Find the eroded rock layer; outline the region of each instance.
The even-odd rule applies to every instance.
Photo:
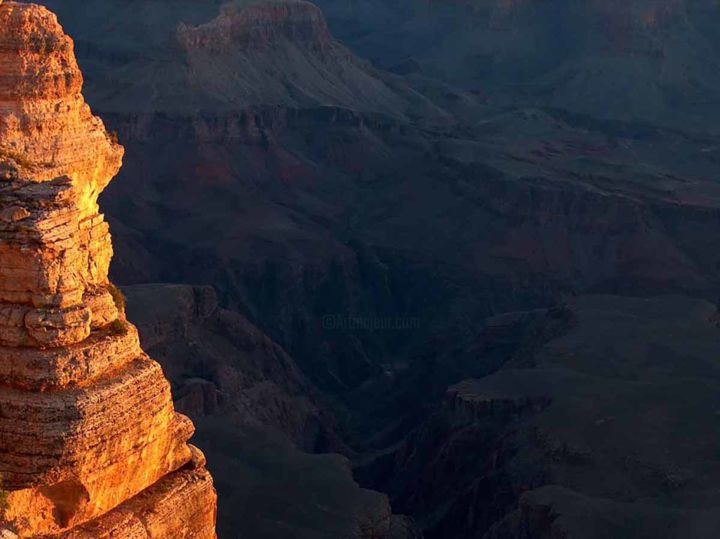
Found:
[[[125,318],[123,298],[107,280],[112,248],[108,225],[99,211],[97,197],[121,167],[123,150],[87,106],[81,93],[83,78],[75,60],[72,40],[65,35],[55,16],[41,6],[0,1],[0,274],[0,473],[9,496],[3,527],[23,537],[215,538],[215,493],[201,453],[186,443],[194,431],[190,420],[174,411],[169,386],[159,365],[142,353],[135,328]]]

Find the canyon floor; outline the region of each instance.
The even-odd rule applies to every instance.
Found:
[[[138,324],[144,346],[171,378],[177,407],[194,419],[218,487],[221,537],[370,537],[487,538],[717,538],[720,500],[717,445],[720,263],[720,100],[717,96],[720,8],[713,0],[598,2],[323,0],[193,1],[47,0],[74,42],[86,80],[86,99],[127,149],[121,174],[100,199],[114,237],[113,277],[127,294],[129,319]]]

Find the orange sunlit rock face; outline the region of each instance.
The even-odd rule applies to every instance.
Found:
[[[158,364],[142,353],[135,328],[125,320],[123,305],[107,277],[112,248],[108,225],[99,211],[97,197],[121,167],[123,150],[107,132],[101,120],[93,116],[81,93],[83,79],[74,57],[72,40],[65,35],[55,16],[41,6],[0,1],[0,411],[0,473],[10,501],[1,527],[22,537],[215,538],[216,495],[201,453],[187,443],[194,430],[190,421],[174,411],[169,385]]]

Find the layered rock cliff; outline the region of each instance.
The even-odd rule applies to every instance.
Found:
[[[508,351],[500,340],[490,344],[486,356],[497,352],[506,358],[502,367],[490,375],[464,381],[449,388],[443,406],[400,447],[380,477],[393,502],[394,510],[417,516],[427,538],[478,537],[489,539],[554,538],[581,539],[654,537],[708,539],[720,534],[718,432],[717,418],[720,372],[716,359],[720,346],[717,305],[683,296],[637,298],[614,296],[581,296],[565,305],[566,330],[543,343],[535,330],[513,340],[521,345]],[[505,314],[489,321],[495,331],[532,322],[541,312]],[[562,312],[548,311],[545,316],[555,327]]]
[[[39,6],[0,1],[0,250],[0,472],[9,495],[3,525],[23,537],[214,537],[215,493],[201,453],[186,443],[194,431],[190,420],[174,412],[169,386],[159,365],[142,352],[135,329],[125,318],[123,301],[107,278],[112,248],[108,225],[99,212],[97,197],[120,168],[123,150],[92,113],[81,95],[83,79],[74,56],[72,40],[65,35],[54,14]]]
[[[223,6],[219,16],[206,24],[193,27],[180,22],[177,38],[187,57],[187,80],[194,90],[205,95],[214,108],[242,107],[259,103],[288,106],[333,105],[397,114],[408,111],[408,93],[406,88],[393,88],[395,81],[379,72],[366,62],[353,56],[351,52],[332,38],[322,13],[316,6],[303,0],[285,0],[281,2],[231,2]],[[425,104],[414,103],[418,109]]]

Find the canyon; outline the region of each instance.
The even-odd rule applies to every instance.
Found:
[[[107,278],[113,250],[108,225],[98,208],[97,197],[119,171],[124,152],[81,96],[83,79],[74,56],[73,44],[52,13],[37,5],[3,1],[0,6],[0,273],[0,470],[7,498],[2,517],[3,536],[76,538],[91,537],[184,537],[215,538],[216,494],[201,451],[187,443],[194,430],[190,419],[175,412],[169,385],[159,365],[142,352],[136,328],[126,319],[122,295]]]
[[[392,456],[370,470],[390,494],[395,510],[419,516],[430,537],[478,537],[513,539],[532,537],[617,537],[712,538],[720,527],[717,484],[720,461],[714,456],[719,373],[715,358],[719,348],[718,309],[712,303],[680,296],[641,298],[598,295],[576,297],[561,309],[504,314],[487,321],[486,355],[501,353],[506,359],[496,371],[485,377],[466,380],[449,387],[437,409],[422,427],[416,430]]]
[[[76,44],[77,58],[86,74],[85,97],[126,149],[124,166],[100,198],[114,236],[113,280],[127,293],[129,318],[138,322],[143,348],[159,360],[172,385],[178,409],[192,417],[220,491],[219,536],[296,533],[300,537],[364,536],[356,515],[383,523],[383,534],[440,538],[588,537],[589,529],[616,537],[716,537],[715,369],[720,253],[716,76],[718,5],[710,0],[603,2],[327,0],[140,1],[100,0],[47,0]],[[327,320],[400,320],[395,330],[328,324]],[[314,484],[312,498],[302,491],[302,484]]]

